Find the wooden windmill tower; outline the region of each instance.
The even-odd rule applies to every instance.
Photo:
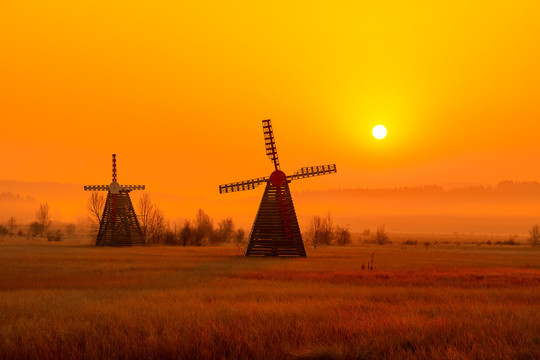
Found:
[[[266,149],[266,153],[273,162],[275,169],[269,176],[219,186],[220,193],[226,193],[253,189],[266,182],[266,187],[249,238],[249,242],[245,251],[245,256],[306,256],[305,250],[292,199],[288,184],[293,180],[309,177],[337,173],[336,164],[301,168],[292,175],[287,176],[280,168],[272,127],[270,119],[262,121]]]
[[[146,185],[121,185],[117,182],[116,171],[116,154],[112,154],[112,181],[110,185],[90,185],[84,186],[84,191],[108,191],[104,209],[101,219],[98,233],[96,241],[96,246],[121,246],[144,245],[145,241],[133,206],[129,194],[133,190],[144,190]]]

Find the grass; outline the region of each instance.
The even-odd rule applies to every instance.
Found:
[[[430,246],[363,246],[310,251],[307,259],[254,259],[235,256],[236,249],[227,247],[183,248],[175,247],[101,248],[70,242],[55,243],[14,239],[0,243],[0,358],[53,359],[83,358],[88,359],[118,358],[255,359],[287,358],[296,359],[382,359],[397,358],[444,359],[540,359],[540,252],[527,246]],[[367,271],[360,268],[375,251],[375,271]]]

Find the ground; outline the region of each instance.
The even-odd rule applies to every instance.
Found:
[[[466,244],[431,237],[427,247],[423,237],[416,246],[395,242],[385,246],[361,243],[346,247],[330,247],[309,251],[307,259],[241,258],[237,248],[230,246],[193,248],[175,247],[97,248],[88,244],[68,240],[58,243],[18,238],[0,239],[0,358],[55,359],[152,358],[223,359],[329,359],[333,358],[380,359],[403,358],[436,359],[540,359],[540,251],[524,244],[511,246],[504,245]],[[367,264],[374,252],[374,270],[367,270]]]

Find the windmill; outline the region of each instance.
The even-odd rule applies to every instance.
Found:
[[[288,183],[294,180],[315,176],[337,173],[336,164],[301,168],[292,175],[287,176],[280,168],[274,136],[270,119],[262,121],[263,130],[267,155],[273,163],[275,169],[269,176],[227,184],[218,186],[220,193],[227,193],[246,190],[251,190],[266,182],[266,187],[249,237],[249,241],[245,251],[245,256],[306,256],[305,250]]]
[[[110,185],[88,185],[84,186],[84,191],[108,191],[96,241],[96,246],[121,246],[144,245],[145,241],[133,206],[129,194],[132,190],[144,190],[146,185],[121,185],[117,182],[116,169],[116,154],[112,154],[112,181]]]

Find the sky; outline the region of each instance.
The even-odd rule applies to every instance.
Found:
[[[261,120],[272,118],[282,170],[289,174],[304,166],[337,163],[338,174],[295,182],[294,189],[303,190],[456,183],[495,184],[502,180],[540,180],[538,136],[540,132],[540,3],[536,1],[456,1],[445,3],[429,1],[273,2],[169,1],[49,1],[1,0],[0,7],[0,179],[33,182],[55,182],[75,184],[108,184],[111,180],[111,153],[117,153],[119,183],[147,185],[149,190],[165,194],[199,196],[233,207],[236,194],[218,195],[218,184],[270,175],[273,166],[265,154]],[[370,130],[379,123],[387,126],[388,136],[383,140],[374,139]]]

